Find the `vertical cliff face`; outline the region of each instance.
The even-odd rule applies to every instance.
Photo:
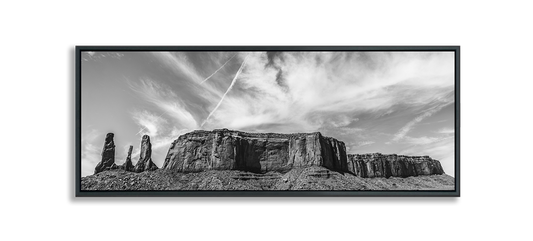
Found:
[[[139,160],[135,166],[134,169],[135,172],[139,172],[157,170],[158,168],[153,162],[151,158],[151,151],[152,153],[150,139],[148,135],[144,135],[142,138],[141,145],[140,157]]]
[[[109,132],[106,136],[101,156],[102,156],[102,158],[100,162],[96,165],[94,174],[96,174],[105,170],[115,169],[117,167],[115,163],[115,153],[114,134]]]
[[[353,154],[347,155],[344,143],[333,138],[322,136],[319,132],[313,133],[279,134],[273,133],[249,133],[224,129],[210,131],[196,131],[182,135],[177,140],[173,141],[167,154],[162,168],[182,172],[197,172],[209,170],[238,170],[262,173],[272,171],[285,172],[297,167],[321,166],[333,170],[343,172],[350,172],[357,176],[365,178],[382,177],[403,177],[438,174],[445,174],[440,162],[427,156],[384,155],[379,153],[367,154]],[[94,174],[107,170],[119,168],[128,171],[140,173],[159,169],[153,162],[151,156],[151,143],[148,134],[142,137],[139,161],[133,166],[131,159],[133,145],[129,147],[127,158],[123,165],[118,166],[114,163],[115,154],[114,133],[108,133],[105,139],[101,162],[97,163]]]
[[[313,166],[324,166],[334,170],[347,171],[347,158],[344,143],[332,138],[324,137],[319,133],[278,134],[272,133],[249,133],[220,129],[212,131],[195,131],[181,136],[172,143],[164,162],[163,169],[177,170],[183,172],[194,172],[208,170],[242,170],[256,172],[281,171],[288,171],[294,167]]]
[[[445,174],[439,161],[433,159],[427,156],[408,156],[392,154],[393,155],[385,155],[378,153],[374,153],[370,154],[358,154],[348,155],[348,170],[357,176],[362,177],[403,177],[438,174]]]

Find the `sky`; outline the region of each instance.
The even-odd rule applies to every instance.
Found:
[[[427,155],[440,161],[446,173],[453,176],[454,164],[454,89],[454,52],[82,52],[81,80],[82,176],[92,175],[100,159],[106,133],[115,133],[116,163],[121,165],[126,159],[128,147],[133,144],[132,162],[136,163],[139,158],[141,137],[145,134],[150,136],[152,144],[152,160],[161,168],[171,143],[182,134],[195,130],[210,130],[224,128],[249,132],[272,132],[277,133],[318,132],[343,141],[349,154],[374,153],[412,155]]]

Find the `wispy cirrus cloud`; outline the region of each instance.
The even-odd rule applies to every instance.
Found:
[[[293,131],[306,131],[319,129],[331,114],[346,114],[356,118],[357,114],[366,112],[377,113],[393,113],[395,106],[402,104],[419,108],[425,105],[438,96],[449,90],[453,90],[453,71],[453,67],[446,63],[453,55],[430,55],[397,54],[309,53],[280,53],[277,58],[270,58],[264,53],[252,53],[235,87],[233,94],[228,94],[211,121],[206,127],[223,125],[227,127],[253,129],[253,126],[278,126],[282,124],[301,127]],[[424,84],[416,85],[422,76]],[[447,91],[427,91],[435,89]]]
[[[101,155],[102,147],[97,146],[96,144],[103,135],[103,133],[96,129],[90,127],[86,127],[81,136],[81,144],[82,148],[81,152],[82,168],[82,176],[92,175],[95,167],[97,163],[101,161]]]
[[[121,59],[124,55],[124,54],[116,52],[104,52],[98,51],[100,52],[89,51],[85,51],[87,52],[82,52],[82,60],[85,61],[97,61],[101,59],[108,58]]]
[[[181,135],[193,130],[186,127],[180,129],[169,120],[166,119],[160,115],[145,110],[140,111],[136,111],[132,113],[132,117],[140,127],[139,135],[149,135],[152,144],[153,160],[158,166],[162,166],[164,158],[164,150],[169,147],[172,141],[176,139]],[[140,149],[136,148],[132,154],[132,160],[137,160],[140,154]]]
[[[289,52],[272,54],[260,52],[234,54],[228,60],[227,55],[210,55],[208,59],[212,64],[201,63],[203,67],[217,65],[216,69],[206,78],[202,78],[191,59],[184,53],[159,53],[155,55],[178,75],[187,78],[185,87],[206,101],[202,106],[188,106],[186,97],[187,93],[169,93],[168,86],[158,86],[152,82],[141,81],[142,91],[146,97],[171,116],[178,120],[178,128],[201,129],[227,128],[251,131],[297,132],[320,131],[349,138],[353,136],[361,139],[362,143],[373,142],[370,131],[358,126],[361,117],[370,115],[374,118],[397,118],[397,116],[424,110],[394,133],[390,133],[393,142],[400,142],[415,145],[432,144],[440,139],[433,137],[408,137],[409,132],[425,119],[430,117],[453,102],[454,74],[453,53],[338,53],[334,52],[310,53]],[[205,83],[233,59],[241,62],[240,67],[230,74],[217,75],[221,81]],[[195,107],[201,111],[194,111]]]
[[[356,147],[364,146],[373,144],[376,142],[374,141],[359,141],[361,142],[357,142],[353,145]]]
[[[179,136],[193,130],[189,129],[179,129],[175,127],[170,126],[166,126],[161,130],[163,130],[161,134],[156,136],[150,136],[150,140],[152,145],[152,160],[158,167],[162,167],[168,149],[173,141],[179,138]],[[135,165],[140,155],[140,148],[135,149],[134,147],[134,151],[132,154],[132,160]]]
[[[181,75],[186,78],[181,79],[186,81],[188,80],[197,82],[201,82],[203,79],[201,75],[197,71],[193,64],[191,64],[187,57],[187,55],[183,54],[176,54],[168,52],[153,52],[152,54],[168,67],[173,70],[177,75]]]
[[[208,112],[206,116],[199,116],[193,112],[191,117],[202,123],[200,127],[209,129],[221,127],[251,130],[255,128],[260,129],[270,126],[279,129],[282,125],[300,127],[293,131],[308,131],[320,129],[332,113],[336,115],[344,113],[355,119],[358,113],[370,112],[385,115],[393,113],[398,105],[405,105],[420,108],[446,92],[453,91],[453,60],[453,54],[415,53],[339,53],[335,52],[309,53],[290,52],[271,54],[261,52],[234,54],[204,80],[185,53],[158,53],[154,54],[178,75],[186,77],[192,87],[196,81],[204,82],[220,70],[236,56],[242,61],[241,68],[230,75],[234,76],[228,86],[214,85],[209,84],[192,89],[204,99],[207,107],[201,109]],[[394,140],[400,140],[418,121],[432,114],[423,114],[398,132]],[[176,116],[189,116],[177,106],[178,100],[164,105],[167,111],[176,113]],[[342,126],[344,119],[332,120],[333,124]],[[228,80],[232,77],[226,75],[219,78]],[[221,58],[217,60],[210,59],[214,63],[219,63]]]
[[[171,142],[176,139],[182,134],[199,128],[198,123],[193,113],[187,109],[186,104],[172,88],[160,82],[155,81],[147,78],[140,79],[136,82],[128,80],[129,87],[150,103],[157,108],[157,113],[146,110],[142,110],[132,111],[131,117],[139,127],[138,135],[149,135],[151,139],[154,158],[153,159],[158,166],[161,166],[164,159],[164,148],[168,148]],[[137,160],[140,153],[140,149],[136,148],[132,154],[132,159]]]
[[[455,132],[456,131],[452,128],[441,128],[443,129],[439,129],[437,132],[437,133],[442,134],[454,134]]]
[[[448,102],[446,103],[437,105],[427,110],[422,114],[418,116],[409,122],[404,126],[395,134],[393,139],[391,140],[394,141],[398,141],[404,138],[407,133],[418,123],[431,116],[441,110],[445,107],[453,103],[454,102]]]
[[[159,135],[163,125],[167,124],[169,122],[160,115],[155,114],[145,110],[141,111],[136,111],[131,114],[135,122],[140,126],[140,131],[136,134],[141,135],[148,135],[154,137]]]
[[[346,149],[347,153],[356,153],[361,147],[368,146],[375,144],[377,142],[370,140],[360,140],[362,141],[358,141],[346,143]]]
[[[425,145],[430,144],[441,140],[444,138],[438,137],[432,137],[428,136],[416,137],[405,136],[404,139],[405,143],[407,143],[413,145]]]
[[[440,161],[443,168],[445,172],[449,175],[454,176],[455,158],[455,142],[453,137],[448,137],[444,138],[440,138],[437,140],[426,143],[422,143],[419,145],[414,145],[408,148],[401,151],[397,154],[410,155],[415,155],[419,156],[423,155],[427,155],[435,159]]]
[[[128,81],[130,88],[139,94],[145,99],[153,104],[161,110],[166,115],[173,117],[174,124],[181,128],[193,129],[198,127],[197,121],[191,112],[186,108],[183,100],[179,98],[177,94],[169,87],[159,82],[154,81],[150,79],[140,79],[138,82]],[[138,116],[134,116],[134,118]]]

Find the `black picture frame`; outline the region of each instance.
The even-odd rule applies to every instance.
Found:
[[[415,44],[95,44],[81,43],[74,46],[75,80],[75,172],[74,182],[75,190],[75,197],[463,197],[463,47],[463,43]],[[81,51],[107,51],[111,52],[130,51],[451,51],[455,52],[455,174],[455,190],[438,190],[416,191],[407,190],[397,191],[382,190],[362,191],[97,191],[81,190],[81,63]]]

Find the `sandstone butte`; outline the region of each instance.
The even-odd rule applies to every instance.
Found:
[[[344,142],[330,137],[325,137],[318,132],[312,133],[281,134],[273,133],[249,133],[224,129],[216,129],[212,131],[194,131],[180,136],[177,140],[173,141],[166,156],[162,169],[175,170],[182,172],[197,172],[209,170],[238,170],[264,173],[270,171],[286,172],[296,167],[321,166],[340,172],[349,172],[360,177],[405,177],[422,175],[445,174],[439,161],[426,156],[383,155],[379,153],[369,154],[355,154],[347,155]]]
[[[271,133],[249,133],[224,129],[216,129],[212,131],[197,130],[183,135],[172,142],[165,159],[162,169],[183,172],[199,172],[211,170],[238,170],[259,173],[264,173],[272,171],[281,172],[287,172],[294,168],[303,167],[319,166],[340,172],[348,172],[362,178],[383,177],[404,177],[424,175],[445,174],[440,162],[427,156],[384,155],[379,153],[365,154],[346,154],[345,143],[334,138],[323,136],[320,132],[308,133],[283,134]],[[101,171],[120,168],[127,171],[138,172],[151,171],[159,169],[151,160],[151,145],[149,136],[143,135],[141,143],[141,150],[139,160],[133,168],[131,161],[132,146],[130,146],[127,159],[123,165],[119,166],[114,163],[114,156],[115,148],[113,140],[113,133],[108,133],[106,137],[102,154],[102,161],[95,167],[95,174]]]

